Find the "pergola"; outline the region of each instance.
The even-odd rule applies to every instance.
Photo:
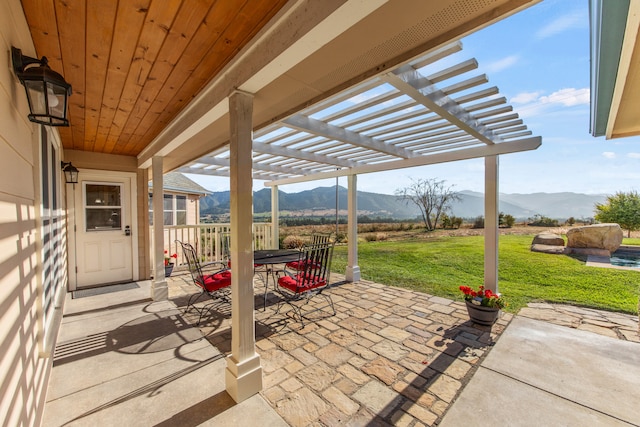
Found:
[[[357,231],[356,176],[362,174],[483,157],[486,161],[485,216],[486,220],[485,287],[497,291],[498,175],[498,155],[536,149],[541,143],[541,137],[534,137],[495,86],[489,86],[487,75],[474,73],[479,65],[474,58],[451,64],[450,56],[461,51],[462,43],[456,42],[433,51],[421,57],[367,80],[331,97],[256,131],[253,136],[251,168],[253,179],[264,180],[272,189],[272,216],[274,224],[278,224],[278,185],[343,176],[348,176],[349,197],[348,216],[349,265],[346,273],[349,280],[358,280],[360,276],[357,261]],[[225,146],[180,168],[179,172],[216,176],[231,176],[231,151]]]

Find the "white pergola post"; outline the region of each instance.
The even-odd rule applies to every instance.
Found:
[[[152,159],[153,207],[154,259],[154,278],[151,288],[151,298],[156,301],[168,300],[168,284],[165,277],[164,262],[164,218],[163,195],[163,157],[155,155]]]
[[[262,369],[259,356],[255,350],[255,339],[253,277],[254,272],[253,263],[252,226],[253,221],[252,186],[252,125],[253,95],[244,92],[236,91],[229,97],[230,135],[230,194],[231,240],[230,256],[233,262],[231,290],[232,320],[232,332],[231,353],[227,358],[227,366],[225,372],[226,390],[236,402],[240,402],[259,392],[262,388]]]
[[[279,249],[279,194],[278,185],[271,186],[271,211],[272,225],[273,249]]]
[[[498,252],[499,230],[499,167],[498,156],[487,156],[485,159],[485,221],[484,228],[485,240],[484,263],[484,284],[485,288],[497,293],[498,291]]]
[[[347,232],[348,246],[348,261],[345,275],[347,280],[352,282],[359,281],[361,277],[358,262],[357,225],[357,175],[348,175],[348,228]]]

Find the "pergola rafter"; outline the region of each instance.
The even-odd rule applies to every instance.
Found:
[[[453,43],[396,68],[383,73],[256,131],[253,144],[253,178],[269,180],[266,185],[274,185],[438,163],[535,149],[541,143],[539,138],[522,139],[532,134],[495,86],[489,86],[486,74],[467,76],[479,66],[474,58],[454,63],[448,57],[461,51],[461,43]],[[182,168],[181,172],[223,176],[229,173],[229,150],[221,149]],[[446,65],[438,68],[439,61],[447,57]]]

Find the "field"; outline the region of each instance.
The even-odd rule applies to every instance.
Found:
[[[640,272],[599,268],[586,266],[584,257],[535,253],[528,250],[534,235],[549,228],[521,227],[501,230],[499,253],[499,290],[509,302],[508,311],[515,312],[529,302],[540,301],[563,303],[635,314],[637,313]],[[460,285],[479,286],[483,280],[483,259],[484,247],[483,230],[465,228],[461,230],[440,230],[426,234],[423,230],[407,230],[385,231],[380,227],[373,231],[363,231],[359,233],[359,264],[363,278],[385,284],[413,289],[439,296],[455,299],[461,298]],[[347,251],[345,245],[337,245],[332,270],[341,273],[345,271]],[[319,232],[319,228],[310,229],[283,229],[283,233],[305,236],[314,231]],[[640,236],[635,232],[630,239],[624,239],[623,244],[640,244]],[[385,234],[375,239],[367,239],[367,234]],[[559,234],[567,230],[555,229]],[[321,231],[329,232],[331,228]]]

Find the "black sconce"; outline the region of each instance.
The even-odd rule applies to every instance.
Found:
[[[63,77],[49,67],[47,58],[43,56],[41,60],[23,55],[20,49],[12,47],[12,59],[14,72],[25,88],[30,110],[29,120],[33,122],[51,126],[69,126],[67,115],[67,107],[68,97],[72,91],[71,85],[65,81]]]
[[[70,184],[74,184],[78,183],[78,174],[79,172],[77,168],[73,166],[71,162],[61,162],[61,166],[63,171],[65,175],[65,180],[67,184],[72,183]]]

